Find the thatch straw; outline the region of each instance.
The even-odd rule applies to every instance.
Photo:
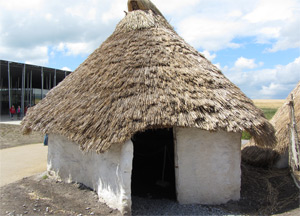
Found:
[[[249,143],[243,147],[242,152],[242,157],[244,161],[253,165],[257,165],[258,166],[266,164],[271,165],[275,163],[280,158],[279,155],[283,155],[288,149],[290,141],[289,139],[290,133],[288,126],[290,123],[290,109],[289,105],[291,98],[292,94],[294,98],[294,103],[295,115],[298,132],[300,135],[300,81],[293,91],[289,95],[286,99],[284,104],[279,108],[273,117],[270,122],[274,127],[276,131],[275,135],[277,139],[276,146],[272,148],[266,148],[254,146],[258,143],[252,138]]]
[[[137,132],[151,128],[182,127],[192,127],[211,131],[224,130],[230,132],[239,132],[246,130],[251,133],[259,145],[271,147],[275,140],[273,127],[264,117],[262,111],[254,106],[253,102],[242,93],[239,88],[232,83],[223,75],[221,71],[181,38],[177,34],[164,18],[149,11],[136,10],[128,13],[126,17],[119,23],[111,36],[82,63],[77,69],[47,94],[46,98],[29,110],[22,123],[24,133],[35,130],[45,133],[55,133],[60,134],[80,144],[82,150],[95,150],[99,152],[105,152],[112,144],[123,143],[129,139]]]
[[[242,160],[248,164],[260,167],[272,167],[276,162],[279,158],[280,156],[278,152],[273,150],[272,148],[266,148],[252,145],[250,146],[247,145],[243,147],[242,152]]]
[[[300,82],[298,82],[298,83],[294,90],[290,93],[285,102],[283,106],[279,108],[270,122],[274,127],[276,131],[277,143],[276,147],[274,149],[281,154],[282,154],[288,150],[288,148],[290,141],[290,132],[288,126],[290,123],[290,108],[289,103],[291,99],[291,95],[293,95],[294,101],[294,106],[296,122],[297,127],[298,131],[298,136],[300,133]]]
[[[130,12],[136,10],[142,10],[146,11],[151,10],[154,14],[159,15],[163,17],[162,13],[159,10],[150,0],[128,0],[127,4],[128,6],[128,11]]]
[[[300,199],[299,192],[298,188],[293,184],[293,181],[290,175],[289,169],[268,169],[255,167],[242,163],[241,166],[242,173],[241,190],[241,199],[236,203],[245,211],[241,211],[242,215],[271,215],[286,212],[289,210],[299,208],[299,203]]]

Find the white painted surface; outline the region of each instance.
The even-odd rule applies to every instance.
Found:
[[[131,176],[133,152],[133,145],[130,140],[122,145],[114,145],[106,152],[102,154],[97,154],[94,152],[84,153],[79,149],[79,145],[61,136],[53,134],[49,135],[48,154],[48,171],[54,171],[62,180],[70,182],[79,182],[95,190],[98,194],[100,199],[106,203],[109,207],[120,210],[123,213],[130,213],[131,207]]]
[[[241,175],[241,170],[240,166],[241,162],[241,133],[230,133],[221,131],[217,132],[211,132],[193,128],[176,128],[175,131],[176,140],[175,149],[175,166],[176,180],[177,200],[182,204],[189,204],[193,203],[206,204],[219,204],[228,202],[230,200],[238,200],[240,197]]]

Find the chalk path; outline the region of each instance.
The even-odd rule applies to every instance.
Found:
[[[46,171],[47,167],[47,154],[48,148],[42,144],[34,144],[30,145],[27,145],[0,150],[0,187],[7,184],[11,183],[26,177]]]

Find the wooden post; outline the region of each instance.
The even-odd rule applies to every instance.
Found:
[[[11,81],[10,66],[10,62],[8,62],[8,86],[9,100],[9,109],[10,109],[12,105],[11,98],[11,87],[12,89]]]
[[[24,109],[25,111],[25,76],[26,66],[24,63],[22,71],[22,78],[21,93],[21,118],[25,115]]]
[[[43,67],[41,67],[41,99],[43,99],[43,95],[44,83],[44,74]]]
[[[294,103],[294,99],[292,94],[291,96],[291,100],[289,104],[290,108],[290,126],[289,124],[290,131],[290,150],[289,155],[291,156],[290,161],[290,165],[293,171],[296,169],[296,170],[300,171],[300,151],[298,135],[297,127],[295,118]]]

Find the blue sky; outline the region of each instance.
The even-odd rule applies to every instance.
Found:
[[[214,64],[251,99],[284,99],[300,80],[300,0],[169,0],[152,0],[179,34]],[[127,0],[8,0],[0,0],[0,59],[27,63],[68,70],[74,70],[112,33],[116,25],[125,15],[124,11],[127,11]]]

